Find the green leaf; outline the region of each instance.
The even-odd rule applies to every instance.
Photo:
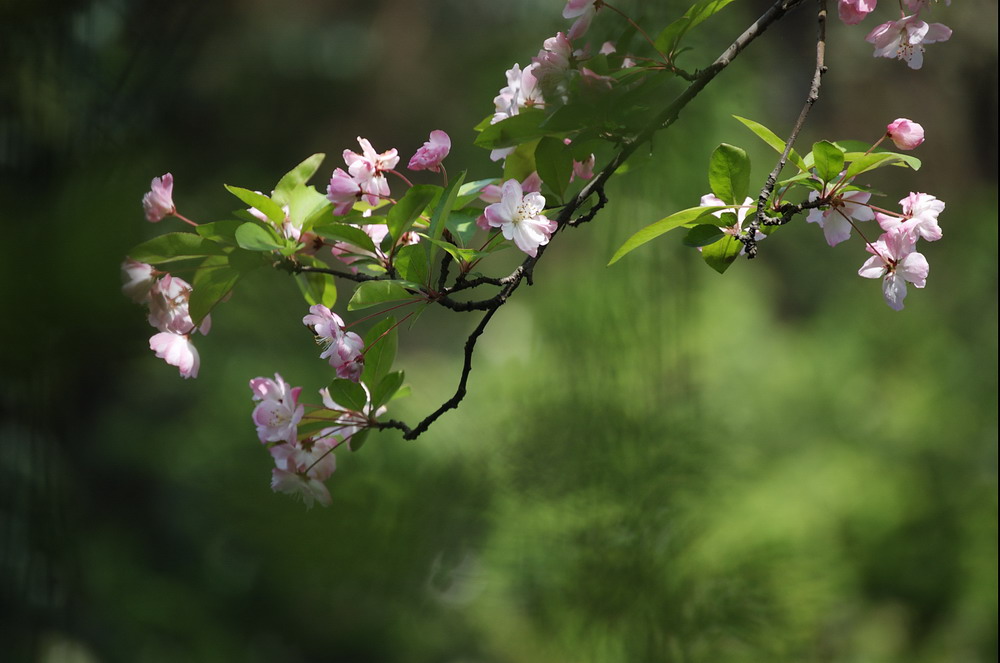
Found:
[[[890,152],[878,152],[869,154],[859,153],[851,153],[845,154],[845,160],[850,161],[845,176],[848,180],[858,175],[881,167],[890,165],[908,167],[918,171],[921,164],[919,160],[909,156]]]
[[[780,154],[784,152],[785,146],[785,142],[770,130],[755,121],[734,115],[733,117],[742,123],[774,150]],[[809,168],[803,159],[793,148],[789,154],[789,159],[801,172],[808,172]]]
[[[545,112],[538,109],[526,108],[520,110],[518,114],[486,127],[475,139],[475,144],[486,149],[493,149],[513,146],[545,136],[550,131],[540,126],[546,118]]]
[[[411,188],[388,213],[386,220],[390,236],[397,242],[406,233],[428,205],[442,191],[441,187],[430,185],[416,185]]]
[[[432,215],[427,235],[435,240],[440,238],[446,225],[449,216],[455,204],[460,189],[464,180],[466,173],[463,171],[458,177],[453,180],[442,194]],[[428,254],[430,250],[428,246]]]
[[[593,104],[579,103],[571,103],[560,107],[542,123],[541,127],[552,133],[566,133],[593,126],[597,124],[598,114]]]
[[[255,208],[262,213],[272,222],[278,226],[284,223],[285,217],[285,213],[280,206],[270,198],[262,194],[246,189],[229,185],[224,185],[227,190],[242,201],[248,205]]]
[[[353,453],[359,450],[366,442],[371,432],[372,428],[365,428],[353,434],[347,442],[349,450]]]
[[[283,176],[276,186],[272,195],[273,201],[279,205],[291,204],[292,192],[298,187],[305,184],[314,174],[318,169],[325,157],[324,153],[317,153],[307,158]]]
[[[185,233],[177,232],[159,236],[142,243],[135,247],[129,252],[129,256],[136,261],[152,264],[158,264],[180,260],[223,254],[222,248],[214,242],[193,233]]]
[[[348,310],[359,310],[387,302],[407,300],[413,298],[413,295],[406,291],[399,283],[388,280],[374,280],[361,283],[348,304]]]
[[[335,280],[333,275],[316,272],[302,272],[296,275],[296,282],[306,302],[310,305],[321,304],[331,309],[335,305],[337,298],[337,292]],[[303,263],[315,267],[328,267],[325,263],[311,256],[303,255],[299,257]]]
[[[454,209],[458,210],[463,208],[470,203],[477,200],[483,189],[492,184],[496,184],[500,182],[500,178],[490,178],[463,184],[459,191]]]
[[[394,261],[394,266],[402,279],[424,285],[428,284],[430,274],[428,258],[424,248],[414,244],[401,247],[397,252]]]
[[[479,230],[476,221],[483,212],[483,210],[476,208],[468,208],[470,209],[453,210],[449,217],[446,227],[458,241],[463,246],[467,246],[471,240]]]
[[[534,154],[536,167],[540,178],[552,191],[560,203],[562,201],[573,171],[573,156],[561,139],[547,136],[539,141]]]
[[[719,226],[708,224],[699,224],[689,230],[682,241],[684,245],[691,247],[696,247],[705,246],[714,243],[722,238],[723,234]]]
[[[231,220],[224,220],[202,224],[196,227],[196,231],[200,236],[213,241],[233,245],[237,244],[235,236],[236,229],[241,225],[241,221]]]
[[[239,226],[235,233],[235,237],[239,246],[246,250],[255,251],[266,251],[281,250],[286,248],[286,243],[280,240],[273,230],[255,222],[246,222]]]
[[[376,249],[372,240],[364,231],[357,227],[337,222],[330,221],[314,227],[313,232],[324,238],[331,239],[349,244],[361,250],[374,254]]]
[[[682,210],[649,225],[635,233],[616,251],[609,262],[608,266],[615,263],[632,250],[673,229],[694,223],[698,219],[719,210],[729,209],[728,207],[713,206],[709,207],[695,207]]]
[[[222,299],[230,293],[242,276],[242,272],[230,266],[228,256],[211,256],[200,265],[193,278],[191,295],[189,301],[189,312],[195,326],[200,325],[203,320]]]
[[[391,368],[396,355],[398,339],[395,317],[390,316],[377,323],[365,334],[364,339],[366,349],[365,358],[365,366],[361,378],[366,385],[378,385]]]
[[[843,169],[844,161],[844,152],[838,147],[827,141],[819,141],[813,145],[812,153],[817,174],[823,182],[831,182],[837,179]]]
[[[228,255],[229,265],[244,274],[246,274],[271,262],[269,257],[259,252],[249,251],[239,248],[233,248]]]
[[[743,149],[724,143],[716,148],[711,155],[709,169],[709,181],[712,192],[725,203],[737,205],[742,204],[747,196],[751,167],[749,158]]]
[[[536,142],[529,142],[518,146],[512,153],[508,155],[504,161],[503,175],[502,182],[513,178],[521,182],[537,169],[535,163],[534,153],[536,145]]]
[[[371,406],[373,412],[381,406],[388,402],[396,393],[402,385],[404,379],[404,375],[403,371],[396,371],[387,374],[381,379],[376,387],[372,391],[372,401]]]
[[[363,412],[368,400],[367,395],[361,384],[345,379],[335,378],[329,386],[329,393],[332,400],[338,405],[348,410],[359,412]]]
[[[675,50],[679,42],[687,32],[722,9],[734,0],[701,0],[690,7],[684,15],[667,26],[657,37],[654,42],[656,47],[660,52],[668,55]]]
[[[333,206],[326,197],[311,186],[300,184],[290,192],[288,205],[289,207],[288,218],[295,227],[300,229],[310,229],[313,223],[325,213],[330,213]]]
[[[458,261],[467,263],[484,256],[488,255],[489,251],[480,251],[472,249],[458,247],[451,243],[443,240],[436,240],[425,235],[420,235],[428,241],[443,249]]]
[[[742,243],[737,239],[731,235],[725,235],[722,239],[708,246],[704,246],[701,253],[702,257],[708,265],[721,274],[735,261],[743,247]]]

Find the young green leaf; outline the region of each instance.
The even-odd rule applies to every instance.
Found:
[[[372,239],[364,231],[357,227],[337,222],[330,220],[314,227],[313,232],[324,238],[331,239],[349,244],[367,252],[374,254],[376,250]]]
[[[573,171],[573,156],[561,139],[547,136],[541,139],[535,149],[535,163],[539,176],[555,195],[558,201],[562,201]]]
[[[247,222],[239,226],[235,233],[235,238],[241,248],[252,251],[266,251],[281,250],[286,248],[286,242],[280,240],[274,231],[256,222]]]
[[[408,292],[397,282],[386,280],[377,280],[373,281],[367,281],[360,284],[348,304],[348,310],[358,310],[384,303],[410,299],[414,296]]]
[[[457,199],[458,193],[464,181],[465,172],[461,172],[459,176],[452,181],[440,197],[432,215],[430,224],[427,233],[428,237],[436,240],[440,238],[446,226],[448,219]],[[431,258],[431,249],[429,243],[425,248],[429,263]]]
[[[813,145],[812,153],[817,175],[825,182],[831,182],[838,178],[843,169],[844,161],[844,152],[838,147],[827,141],[819,141]]]
[[[513,146],[539,138],[547,134],[548,130],[541,127],[542,122],[547,118],[544,111],[538,109],[524,108],[518,114],[486,127],[474,141],[476,145],[489,149],[493,149]]]
[[[675,51],[680,41],[687,32],[729,4],[732,0],[701,0],[690,7],[684,15],[667,26],[657,37],[654,42],[656,47],[660,52],[668,55]]]
[[[270,198],[262,194],[246,189],[229,185],[224,185],[227,190],[242,201],[248,205],[255,208],[262,213],[272,222],[278,226],[282,225],[285,219],[285,213],[280,206]]]
[[[690,247],[696,247],[705,246],[713,243],[722,238],[723,234],[719,226],[708,224],[699,224],[690,229],[682,241],[683,244]]]
[[[196,234],[178,232],[165,234],[151,239],[136,246],[129,252],[129,256],[136,261],[152,264],[158,264],[187,259],[224,254],[221,246]]]
[[[433,199],[441,193],[441,187],[430,185],[417,185],[410,188],[404,196],[389,212],[386,218],[386,223],[391,237],[398,242],[402,235],[408,231],[413,224],[420,216]]]
[[[309,180],[318,169],[325,157],[324,153],[317,153],[304,160],[281,178],[276,186],[272,195],[273,201],[279,205],[291,204],[292,196],[292,191]]]
[[[321,304],[331,309],[335,305],[337,298],[337,292],[335,280],[333,275],[316,272],[303,272],[296,275],[296,282],[306,302],[310,305]],[[303,263],[315,267],[326,267],[325,263],[311,256],[303,255],[299,257]]]
[[[232,245],[236,245],[235,232],[242,222],[234,220],[224,220],[201,224],[195,229],[200,236],[213,241]]]
[[[700,218],[709,215],[715,211],[728,209],[728,207],[717,206],[697,207],[685,209],[668,216],[640,230],[630,237],[615,253],[607,265],[612,265],[634,249],[671,230],[687,225],[692,224]]]
[[[785,145],[785,141],[781,139],[770,130],[758,123],[749,119],[734,115],[733,117],[742,123],[774,150],[780,154],[784,153]],[[801,157],[793,148],[789,154],[789,159],[801,172],[808,172],[809,168]]]
[[[367,349],[365,353],[365,364],[361,379],[366,385],[378,385],[391,368],[397,352],[398,337],[395,318],[390,316],[376,324],[364,335],[364,342]]]
[[[708,265],[721,274],[725,272],[731,264],[735,261],[743,247],[742,243],[737,239],[731,235],[725,235],[722,239],[710,245],[704,246],[701,253],[702,257]]]
[[[749,158],[743,149],[723,143],[714,150],[710,158],[709,175],[709,181],[712,192],[724,202],[735,205],[742,204],[747,196],[751,167]]]
[[[329,393],[332,400],[338,405],[348,410],[356,412],[363,412],[368,400],[367,395],[364,389],[361,385],[350,380],[335,378],[329,386]]]
[[[396,393],[402,385],[404,379],[404,375],[403,371],[396,371],[387,374],[379,381],[377,385],[372,391],[372,401],[371,405],[373,412],[381,406],[388,402]]]
[[[400,277],[405,280],[425,285],[429,282],[429,264],[426,252],[423,248],[415,244],[401,247],[397,252],[393,263]]]
[[[196,271],[193,278],[191,295],[189,301],[189,312],[195,326],[200,325],[203,320],[222,299],[230,293],[242,276],[242,272],[230,266],[228,256],[211,256],[204,261]]]
[[[470,203],[478,199],[483,189],[492,184],[500,184],[499,178],[489,178],[465,183],[460,187],[454,208],[456,210],[462,209]]]

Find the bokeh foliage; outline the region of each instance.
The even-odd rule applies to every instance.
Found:
[[[467,402],[414,443],[389,432],[372,437],[360,453],[339,455],[331,508],[310,510],[267,489],[270,460],[254,439],[246,380],[278,371],[312,397],[329,377],[300,321],[304,309],[290,280],[259,274],[216,314],[215,329],[201,342],[202,378],[186,383],[148,352],[142,311],[119,295],[117,266],[127,247],[150,235],[137,204],[151,177],[172,170],[189,215],[209,220],[229,210],[221,182],[260,189],[314,150],[337,154],[360,134],[409,154],[436,127],[468,145],[512,61],[524,63],[556,28],[562,2],[156,3],[97,1],[3,4],[1,197],[9,240],[3,278],[2,556],[2,635],[15,660],[244,661],[888,661],[993,660],[996,652],[996,201],[994,144],[996,37],[956,4],[953,43],[934,46],[921,73],[887,60],[873,61],[858,32],[833,24],[827,87],[803,140],[872,137],[894,117],[909,115],[928,128],[922,171],[879,178],[890,203],[914,188],[945,199],[944,240],[927,248],[931,277],[898,314],[885,307],[876,284],[854,276],[865,256],[857,242],[829,250],[817,229],[796,222],[762,244],[760,257],[717,276],[673,238],[651,243],[608,270],[607,258],[636,228],[698,201],[711,148],[723,141],[747,148],[759,182],[774,159],[730,114],[789,127],[808,84],[809,60],[783,65],[808,51],[813,26],[801,10],[709,89],[642,166],[613,182],[608,209],[592,224],[559,238],[536,270],[536,283],[504,308],[483,338]],[[449,395],[457,378],[460,346],[474,319],[447,313],[426,316],[401,338],[401,361],[416,395],[397,412],[412,421]],[[755,3],[734,3],[700,44],[707,60],[755,14]],[[491,175],[486,154],[464,146],[453,157]],[[653,20],[682,10],[671,1],[649,11]]]

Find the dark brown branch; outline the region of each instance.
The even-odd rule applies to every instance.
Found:
[[[756,212],[749,226],[738,238],[745,245],[747,259],[753,259],[757,253],[756,235],[761,225],[782,225],[790,221],[796,212],[790,210],[797,206],[781,206],[781,217],[773,218],[766,214],[767,202],[772,194],[778,178],[786,163],[799,132],[802,127],[809,112],[818,99],[822,78],[827,70],[825,63],[827,0],[818,0],[816,62],[813,76],[807,97],[780,157],[774,168],[768,176],[758,196]],[[799,206],[799,211],[807,208]]]

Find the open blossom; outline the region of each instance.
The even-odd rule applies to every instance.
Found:
[[[167,173],[160,177],[153,178],[150,191],[145,194],[142,201],[146,219],[151,222],[158,222],[168,216],[173,215],[176,211],[172,198],[173,178],[171,173]]]
[[[855,25],[861,22],[869,13],[875,9],[878,0],[839,0],[838,7],[839,16],[844,23],[848,25]]]
[[[905,230],[928,241],[936,241],[942,237],[942,232],[938,222],[938,216],[945,208],[945,203],[934,196],[929,194],[911,192],[907,197],[899,201],[903,212],[903,217],[880,213],[876,213],[876,219],[884,231],[889,231],[900,226]]]
[[[503,183],[500,202],[492,204],[485,209],[485,216],[489,226],[500,228],[506,240],[513,240],[517,247],[532,257],[536,257],[538,246],[547,244],[557,225],[555,221],[547,219],[542,213],[545,206],[545,198],[539,193],[524,194],[520,183],[512,179]]]
[[[924,131],[921,125],[904,118],[898,118],[887,126],[887,134],[897,148],[903,150],[910,150],[914,149],[924,141]]]
[[[334,205],[333,215],[341,216],[350,212],[356,202],[361,199],[362,191],[360,184],[345,171],[338,167],[333,173],[327,189],[327,197]]]
[[[359,186],[363,194],[364,200],[371,206],[377,205],[381,199],[388,198],[391,192],[384,172],[394,169],[400,159],[395,148],[382,153],[377,153],[368,140],[359,136],[357,139],[362,148],[362,155],[349,150],[344,150],[343,157],[347,165],[350,176]]]
[[[293,388],[276,373],[275,380],[258,376],[249,382],[253,400],[259,401],[252,414],[260,442],[286,442],[294,445],[297,434],[297,426],[304,414],[304,406],[298,403],[298,398],[302,388],[298,387]]]
[[[154,351],[157,357],[163,359],[169,364],[177,367],[181,376],[185,378],[196,378],[200,367],[200,357],[188,334],[180,334],[169,332],[160,332],[150,338],[149,343],[150,349]]]
[[[874,212],[867,204],[871,196],[870,192],[856,191],[848,191],[833,198],[825,209],[815,208],[810,210],[806,220],[811,223],[817,223],[823,230],[827,243],[832,247],[846,240],[850,237],[852,227],[850,219],[857,221],[869,221],[875,219]],[[820,196],[815,190],[809,193],[809,202],[814,201]],[[824,196],[828,194],[824,190]]]
[[[364,367],[364,342],[358,334],[345,331],[343,320],[324,305],[313,305],[310,309],[310,313],[303,318],[303,322],[313,330],[318,342],[324,349],[320,357],[328,360],[340,378],[358,382]]]
[[[903,300],[907,294],[906,281],[918,288],[924,288],[929,269],[925,256],[913,250],[916,242],[916,237],[902,227],[897,227],[885,233],[872,245],[866,247],[869,253],[874,253],[859,270],[859,275],[865,278],[883,278],[883,293],[886,303],[896,311],[903,309]]]
[[[911,69],[921,69],[923,60],[924,44],[939,42],[948,40],[952,33],[951,29],[940,23],[928,24],[912,14],[897,21],[884,23],[876,27],[867,35],[866,41],[875,45],[874,57],[898,58],[905,61]]]
[[[430,133],[429,140],[413,155],[408,164],[408,169],[416,171],[423,170],[428,170],[432,172],[440,172],[442,162],[450,152],[451,144],[450,138],[446,132],[439,130],[435,130]]]

